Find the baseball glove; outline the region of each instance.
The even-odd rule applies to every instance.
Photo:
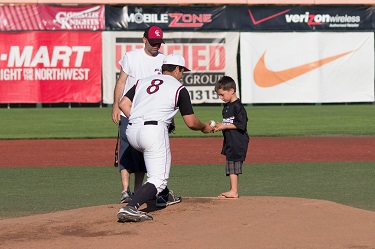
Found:
[[[173,118],[172,122],[168,127],[168,131],[169,135],[170,133],[174,133],[175,129],[175,125],[174,120]]]

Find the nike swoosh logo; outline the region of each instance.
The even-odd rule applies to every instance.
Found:
[[[261,19],[259,20],[255,20],[254,16],[253,15],[253,14],[249,8],[248,13],[249,11],[249,15],[254,25],[258,25],[260,23],[267,21],[276,17],[285,13],[289,12],[291,10],[286,10],[275,14]]]
[[[352,52],[353,51],[349,51],[344,53],[322,59],[317,61],[280,71],[273,71],[268,69],[265,64],[264,58],[266,53],[265,51],[258,61],[254,69],[254,80],[257,85],[261,87],[272,87],[284,83],[288,81],[304,74],[320,67],[326,64],[344,56]]]

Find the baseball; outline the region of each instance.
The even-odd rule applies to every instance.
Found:
[[[213,128],[216,126],[216,122],[212,120],[210,122],[210,127]]]

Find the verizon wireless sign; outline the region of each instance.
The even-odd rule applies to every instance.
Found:
[[[247,24],[251,30],[347,30],[371,30],[375,28],[374,23],[374,15],[371,7],[361,6],[345,6],[341,5],[333,6],[321,6],[317,5],[307,6],[287,6],[248,6],[248,13]]]
[[[0,103],[46,103],[69,102],[100,102],[101,98],[101,33],[54,33],[53,41],[50,39],[51,33],[43,32],[26,32],[24,33],[0,34],[0,39],[5,42],[0,43]]]

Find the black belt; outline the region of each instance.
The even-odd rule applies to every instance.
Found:
[[[158,121],[146,121],[145,120],[144,125],[158,125]],[[129,125],[132,125],[132,123],[129,123]]]
[[[144,125],[158,125],[158,121],[146,121],[145,120]]]

